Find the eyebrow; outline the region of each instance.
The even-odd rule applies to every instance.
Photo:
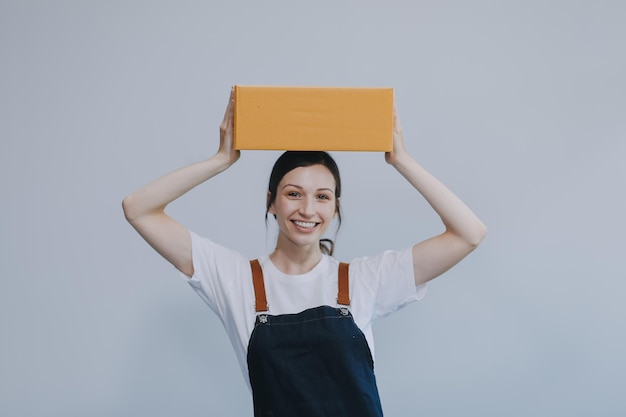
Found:
[[[297,188],[301,190],[303,189],[303,187],[298,185],[292,184],[286,184],[281,188],[283,189],[289,186],[291,186]],[[328,188],[319,188],[315,191],[328,191],[334,194],[334,192],[332,189]]]

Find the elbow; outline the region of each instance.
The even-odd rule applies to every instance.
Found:
[[[135,227],[137,223],[143,219],[152,215],[161,213],[164,211],[164,207],[151,208],[138,196],[134,193],[123,198],[122,203],[122,207],[125,218],[129,223]]]
[[[133,223],[137,217],[135,200],[132,194],[131,194],[123,198],[122,203],[122,207],[124,215],[126,219],[129,223],[133,224]]]
[[[483,241],[487,234],[487,228],[482,222],[478,221],[472,234],[468,237],[468,241],[473,250],[474,249],[479,246],[482,241]]]
[[[486,227],[481,221],[477,220],[471,227],[466,228],[462,231],[451,232],[457,238],[458,242],[461,242],[467,248],[468,253],[472,251],[479,246],[486,236],[487,232]]]

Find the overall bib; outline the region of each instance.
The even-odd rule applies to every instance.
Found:
[[[255,417],[348,417],[379,417],[383,416],[373,369],[373,360],[365,337],[354,321],[347,307],[350,303],[348,295],[348,264],[341,263],[339,270],[338,304],[346,307],[319,306],[295,314],[275,315],[263,314],[257,315],[255,326],[249,341],[247,359],[253,398]],[[265,293],[262,270],[257,260],[251,260],[257,312],[266,313],[268,309]]]

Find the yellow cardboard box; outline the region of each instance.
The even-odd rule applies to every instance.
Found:
[[[235,90],[234,133],[234,144],[236,149],[259,150],[314,150],[337,151],[391,151],[393,139],[393,88],[288,87],[246,86],[236,85]]]

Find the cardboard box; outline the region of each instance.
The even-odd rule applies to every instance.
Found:
[[[336,151],[391,151],[393,139],[393,88],[340,88],[235,86],[234,143],[236,149],[261,150],[313,150]]]

